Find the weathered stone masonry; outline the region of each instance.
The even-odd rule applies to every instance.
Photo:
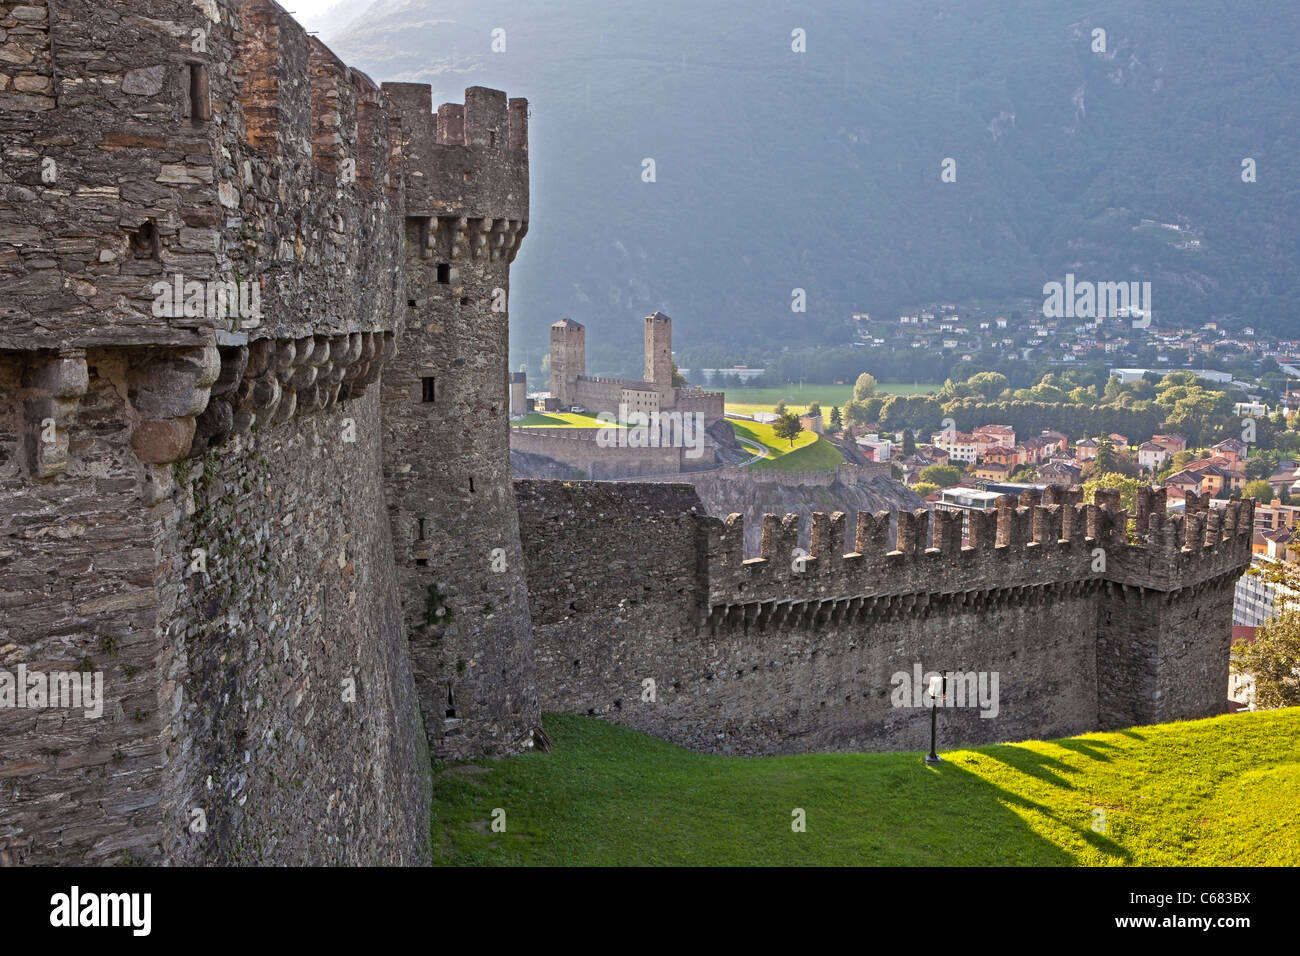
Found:
[[[813,514],[811,557],[796,571],[797,516],[765,516],[761,557],[745,559],[743,519],[708,517],[691,487],[684,485],[519,481],[519,496],[543,709],[595,714],[704,751],[752,754],[926,747],[928,714],[891,705],[892,674],[926,669],[999,673],[999,715],[981,719],[977,709],[944,709],[945,742],[970,744],[1050,736],[1221,713],[1226,696],[1232,584],[1249,561],[1253,503],[1234,501],[1226,512],[1165,517],[1162,494],[1143,493],[1138,510],[1147,532],[1129,543],[1117,499],[1103,494],[1102,507],[1080,505],[1076,494],[972,516],[971,541],[963,546],[960,516],[937,512],[859,514],[856,528],[846,532],[843,515]],[[655,681],[655,702],[643,700],[646,679]],[[1094,570],[1099,548],[1106,558],[1105,570]]]
[[[0,708],[0,862],[415,863],[428,859],[428,743],[441,756],[526,746],[538,724],[503,414],[455,402],[428,410],[403,376],[440,350],[439,387],[449,395],[488,397],[504,379],[506,314],[490,309],[527,224],[526,102],[471,88],[464,106],[442,106],[436,141],[429,87],[379,86],[343,64],[268,0],[155,0],[135,3],[0,3],[0,670],[103,671],[107,706],[98,721],[77,710]],[[466,727],[451,735],[439,708],[427,744],[418,703],[447,695],[446,673],[425,665],[422,642],[444,636],[423,622],[429,583],[483,615],[456,614],[452,668],[474,668],[455,688]],[[155,315],[153,283],[183,279],[258,283],[260,323],[208,313]],[[492,579],[493,614],[451,543],[469,539],[464,525],[506,553],[510,574]],[[416,572],[403,510],[414,502],[437,549]],[[482,507],[447,501],[443,468],[478,477]],[[455,408],[466,414],[465,435],[438,432]],[[440,262],[456,262],[460,276],[446,288]]]

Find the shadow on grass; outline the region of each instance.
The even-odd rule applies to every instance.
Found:
[[[431,824],[437,863],[457,865],[893,865],[898,866],[977,865],[1068,866],[1078,864],[1083,843],[1115,862],[1129,862],[1129,853],[1067,812],[1012,792],[954,761],[927,767],[919,754],[809,754],[796,757],[739,758],[696,754],[652,737],[593,718],[547,715],[544,723],[553,743],[553,753],[507,758],[480,771],[441,773],[435,785]],[[1079,772],[1055,759],[1004,744],[980,751],[1065,791],[1075,789],[1057,773]],[[509,840],[485,830],[486,813],[493,807],[509,807],[510,833],[527,833],[528,840]],[[1051,821],[1059,836],[1040,833],[1025,813]],[[792,807],[806,813],[807,831],[791,831]]]
[[[1053,744],[1069,751],[1103,762],[1111,762],[1111,756],[1102,750],[1123,751],[1117,745],[1098,740],[1083,740],[1075,738],[1054,740]]]
[[[1079,821],[1068,819],[1055,809],[1016,793],[992,785],[982,781],[999,795],[1003,802],[1040,814],[1054,821],[1060,826],[1072,832],[1074,836],[1086,843],[1099,852],[1111,858],[1113,862],[1127,864],[1131,862],[1131,853],[1103,834],[1093,830],[1090,822],[1086,825]],[[1077,858],[1070,855],[1053,843],[1049,843],[1067,858],[1067,865],[1078,863]],[[1057,785],[1055,776],[1049,773],[1032,775]],[[970,773],[959,767],[954,767],[958,773]],[[1016,766],[1014,762],[1002,760],[1010,766]],[[986,755],[991,748],[980,748]],[[1075,789],[1067,784],[1067,789]]]
[[[1021,772],[1065,790],[1075,790],[1074,784],[1059,774],[1076,774],[1080,771],[1059,759],[1039,752],[1008,744],[1000,744],[979,747],[980,752],[988,757],[1001,762]]]
[[[1123,730],[1110,731],[1110,732],[1128,737],[1140,741],[1145,741],[1147,738],[1133,730],[1129,729],[1121,729]]]

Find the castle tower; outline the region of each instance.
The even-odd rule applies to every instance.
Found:
[[[671,405],[672,389],[672,373],[671,318],[657,311],[645,318],[645,353],[644,380],[656,385],[661,396],[661,407]]]
[[[509,459],[507,378],[509,269],[528,224],[527,102],[484,87],[467,89],[464,105],[446,104],[433,114],[429,86],[393,82],[382,86],[401,118],[406,198],[405,268],[407,317],[397,356],[384,375],[385,478],[403,608],[423,716],[434,756],[445,759],[515,751],[529,745],[540,721],[535,692],[531,627]]]
[[[550,334],[550,390],[553,397],[557,399],[561,407],[577,404],[577,377],[585,375],[585,327],[568,317],[552,324]]]

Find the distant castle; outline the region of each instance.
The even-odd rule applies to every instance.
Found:
[[[0,863],[421,863],[429,858],[430,762],[543,747],[542,710],[596,714],[716,753],[765,753],[917,747],[926,722],[889,704],[890,674],[916,666],[1000,672],[1003,696],[997,720],[944,712],[945,740],[974,743],[1203,716],[1225,710],[1233,584],[1251,560],[1252,503],[1168,517],[1160,492],[1142,492],[1133,521],[1110,492],[1085,507],[1074,494],[1008,502],[994,515],[974,515],[965,541],[958,516],[935,512],[860,514],[851,534],[841,514],[813,514],[810,553],[795,554],[796,516],[763,518],[761,557],[746,556],[742,521],[707,516],[693,488],[676,484],[510,480],[507,381],[509,268],[529,228],[528,103],[478,86],[434,112],[428,85],[374,82],[342,62],[270,0],[64,0],[0,7],[8,83],[0,89],[0,773]],[[670,323],[648,318],[645,383],[586,378],[581,326],[553,329],[553,375],[566,401],[606,410],[628,390],[671,410],[721,402],[671,386]],[[235,288],[257,282],[260,317],[215,315],[203,306],[205,283]],[[158,291],[177,287],[187,307],[156,310]]]
[[[725,416],[725,393],[694,388],[673,386],[672,319],[657,311],[645,317],[644,380],[639,381],[587,376],[586,372],[585,327],[569,318],[562,319],[550,327],[550,389],[560,408],[581,407],[596,415],[602,412],[617,415],[621,405],[631,411],[647,413],[660,412],[702,413],[709,424]]]
[[[568,317],[553,324],[550,331],[550,395],[544,407],[555,412],[578,408],[593,416],[609,416],[609,420],[651,423],[653,441],[611,445],[609,440],[615,433],[604,427],[512,427],[510,449],[519,455],[537,456],[530,461],[552,467],[563,466],[580,476],[603,479],[675,474],[717,467],[714,439],[707,430],[725,416],[725,393],[678,386],[673,384],[672,319],[658,311],[645,318],[645,361],[644,381],[587,376],[585,365],[585,328]]]

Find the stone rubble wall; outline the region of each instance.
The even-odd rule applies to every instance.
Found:
[[[1179,518],[1152,517],[1150,536],[1129,544],[1127,515],[1105,499],[1102,507],[1074,503],[1004,507],[998,512],[972,514],[972,543],[962,545],[960,516],[939,512],[859,514],[853,551],[847,552],[843,515],[812,514],[812,555],[799,562],[792,555],[800,517],[769,515],[763,521],[762,557],[745,558],[743,520],[709,518],[692,487],[683,485],[519,480],[517,484],[544,710],[595,714],[703,751],[744,754],[919,748],[928,744],[928,714],[892,705],[893,674],[944,669],[999,674],[1000,712],[986,719],[976,708],[946,709],[941,717],[948,745],[1067,735],[1152,720],[1186,719],[1223,712],[1231,582],[1249,562],[1251,503],[1233,501],[1217,530],[1192,525],[1193,548],[1183,548],[1187,528]],[[1138,568],[1170,590],[1128,584]],[[1094,570],[1098,548],[1111,557],[1104,571]],[[654,680],[656,700],[644,699],[647,679]]]
[[[0,708],[0,862],[415,863],[428,859],[428,758],[384,482],[380,375],[399,349],[409,310],[405,271],[393,267],[411,249],[406,186],[453,179],[445,160],[414,170],[403,99],[344,66],[270,0],[155,0],[131,5],[62,0],[51,29],[44,4],[0,5],[0,654],[0,668],[102,671],[108,700],[99,720],[60,709]],[[263,315],[256,321],[203,314],[155,314],[155,283],[176,278],[257,283]],[[450,219],[433,237],[495,262],[486,304],[527,227],[515,222]],[[508,213],[526,212],[526,158],[510,163]],[[526,660],[494,660],[486,643],[478,657],[532,687]],[[506,146],[517,150],[527,103],[507,107]],[[441,526],[452,509],[428,487],[430,521]],[[504,316],[493,313],[493,347],[504,361]],[[24,78],[14,94],[17,66],[49,75],[48,87]],[[448,212],[464,211],[465,186],[447,189]],[[439,300],[427,318],[455,322],[457,313]],[[468,99],[495,107],[502,94],[471,89]],[[504,411],[496,440],[506,461]]]

